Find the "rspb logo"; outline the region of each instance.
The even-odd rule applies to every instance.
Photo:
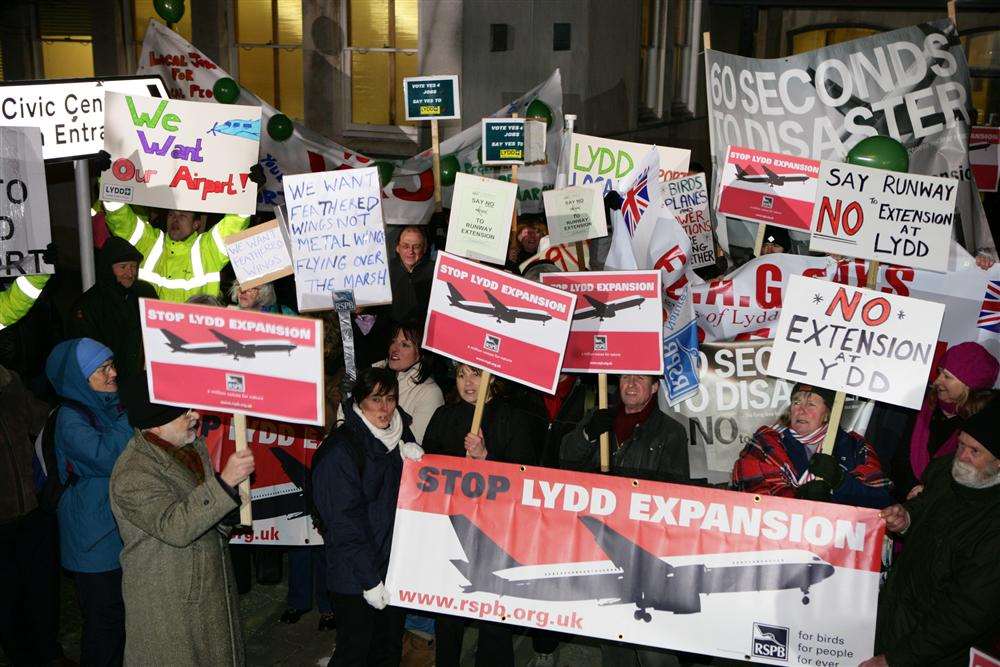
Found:
[[[788,639],[789,631],[786,627],[766,625],[754,622],[753,626],[752,649],[752,656],[780,660],[788,660]]]

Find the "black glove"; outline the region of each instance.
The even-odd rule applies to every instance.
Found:
[[[610,190],[604,197],[604,204],[606,208],[613,210],[620,210],[624,200],[616,190]]]
[[[825,481],[821,479],[815,479],[797,488],[795,492],[795,497],[799,499],[818,501],[831,501],[832,490],[829,484]]]
[[[827,482],[832,490],[839,488],[844,481],[845,477],[845,473],[833,456],[820,452],[818,452],[811,458],[808,469],[814,476]]]
[[[249,168],[249,180],[256,184],[258,186],[262,186],[266,183],[267,179],[261,166],[258,162]]]
[[[109,169],[110,169],[112,163],[110,154],[102,149],[94,159],[94,165],[97,172],[100,173]]]
[[[43,261],[47,264],[55,266],[58,260],[58,245],[54,242],[50,242],[46,247],[41,256]]]
[[[614,411],[609,408],[595,410],[587,420],[584,426],[584,433],[588,439],[593,439],[610,430],[614,421]]]

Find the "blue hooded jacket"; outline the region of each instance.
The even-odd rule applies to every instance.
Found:
[[[46,363],[46,374],[58,394],[86,407],[86,412],[70,404],[60,406],[55,425],[55,454],[61,481],[66,484],[69,469],[79,478],[64,491],[59,501],[58,514],[62,566],[73,572],[105,572],[120,568],[119,559],[122,543],[109,502],[109,479],[116,462],[134,433],[116,392],[106,393],[94,391],[89,385],[88,378],[98,366],[113,356],[110,350],[92,339],[82,338],[62,342],[53,349]]]

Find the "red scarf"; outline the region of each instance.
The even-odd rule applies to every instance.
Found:
[[[625,412],[624,403],[619,405],[613,424],[613,429],[618,447],[621,447],[624,442],[632,435],[636,427],[647,420],[655,407],[655,394],[639,412],[629,414]]]
[[[555,395],[550,396],[543,393],[543,400],[550,423],[555,420],[564,402],[570,393],[575,383],[575,378],[570,376],[558,382]]]

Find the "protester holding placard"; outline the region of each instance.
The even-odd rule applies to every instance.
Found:
[[[826,434],[835,391],[799,382],[793,389],[789,411],[777,425],[760,427],[739,457],[733,470],[732,481],[735,490],[754,493],[832,502],[866,507],[881,508],[891,504],[890,481],[884,474],[874,448],[858,435],[839,428],[832,455],[819,451]]]
[[[418,321],[423,322],[426,316],[433,277],[433,263],[428,253],[428,241],[424,229],[418,226],[407,226],[400,231],[395,248],[395,252],[389,263],[389,274],[392,293],[392,307],[394,319],[398,322]]]

